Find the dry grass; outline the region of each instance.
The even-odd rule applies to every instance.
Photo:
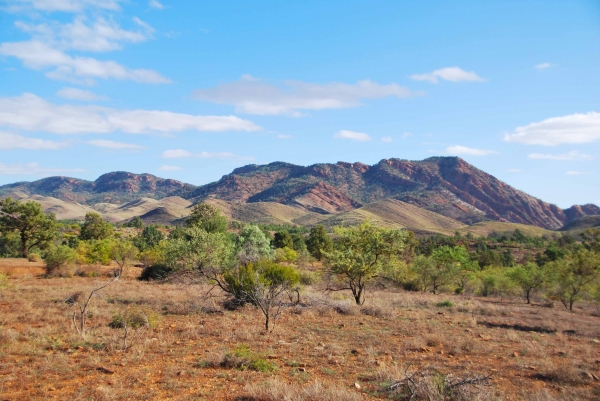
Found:
[[[92,303],[89,316],[88,336],[84,339],[77,335],[70,320],[72,309],[64,300],[77,291],[86,291],[104,281],[106,277],[42,278],[31,273],[30,261],[1,261],[0,272],[12,271],[7,284],[0,289],[0,393],[3,400],[63,399],[68,400],[206,399],[217,400],[307,400],[404,399],[405,393],[385,391],[385,385],[402,379],[407,369],[431,372],[421,377],[422,399],[460,399],[435,396],[443,381],[491,375],[489,388],[468,397],[509,400],[557,400],[598,399],[600,367],[600,318],[591,315],[596,308],[584,304],[572,314],[563,309],[523,304],[521,300],[473,298],[446,294],[438,296],[392,290],[368,292],[365,306],[357,307],[348,294],[338,293],[326,296],[316,288],[305,287],[300,304],[282,315],[274,333],[262,335],[262,315],[250,305],[232,312],[222,308],[223,298],[213,291],[207,299],[208,286],[138,282],[133,278],[140,269],[130,269],[128,277],[106,288]],[[137,307],[157,315],[155,326],[147,329],[126,352],[122,351],[123,329],[108,327],[114,316]],[[257,358],[276,369],[254,369],[251,365]],[[435,305],[446,299],[452,300],[453,308],[441,308]],[[245,343],[249,352],[239,350]]]

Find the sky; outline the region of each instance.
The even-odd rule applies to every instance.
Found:
[[[600,0],[408,1],[287,1],[59,0],[0,0],[0,185],[58,175],[92,179],[111,171],[147,173],[199,185],[212,182],[239,166],[283,161],[303,165],[342,161],[374,164],[385,158],[420,160],[434,156],[457,156],[517,188],[560,207],[600,202]]]

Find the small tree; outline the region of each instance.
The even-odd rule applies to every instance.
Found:
[[[417,274],[419,282],[424,291],[430,290],[435,294],[442,288],[446,286],[456,279],[463,268],[470,271],[472,270],[472,264],[470,260],[468,252],[462,247],[457,247],[443,246],[433,250],[430,258],[420,256],[415,259],[412,266],[413,271]]]
[[[333,249],[333,243],[327,234],[323,225],[318,225],[312,228],[311,228],[309,236],[306,241],[306,245],[308,250],[311,254],[314,257],[318,260],[322,260],[324,253],[329,252]]]
[[[284,304],[283,295],[291,290],[292,287],[300,281],[300,275],[296,270],[291,267],[279,265],[273,262],[266,260],[261,260],[255,263],[249,263],[225,274],[224,278],[230,292],[239,300],[243,302],[248,302],[258,307],[265,317],[265,331],[268,332],[270,327],[274,328],[275,322],[281,311]]]
[[[274,251],[270,245],[270,241],[259,227],[255,225],[249,224],[244,227],[240,233],[237,243],[238,253],[238,258],[241,264],[245,264],[251,262],[255,262],[261,259],[272,259],[274,255]]]
[[[542,288],[554,279],[554,271],[544,266],[541,267],[534,263],[530,263],[522,264],[508,270],[506,274],[522,291],[527,304],[531,304],[531,297],[534,293]]]
[[[587,291],[590,290],[594,283],[600,275],[600,255],[587,249],[580,249],[574,254],[570,260],[561,260],[551,263],[549,267],[556,269],[558,273],[557,282],[557,287],[555,291],[555,295],[569,311],[573,309],[573,304],[583,298]]]
[[[351,290],[357,306],[364,303],[366,285],[373,279],[379,276],[386,266],[394,266],[397,260],[402,259],[404,247],[408,236],[406,231],[400,230],[390,230],[373,226],[368,221],[358,226],[347,228],[337,227],[335,231],[339,238],[333,251],[323,253],[325,260],[325,265],[330,273],[340,279],[343,284],[339,286],[328,285],[327,291]]]
[[[135,237],[134,243],[139,250],[144,251],[150,248],[156,247],[164,238],[164,236],[160,230],[154,225],[146,226],[139,235]]]
[[[60,245],[51,247],[46,254],[45,259],[45,267],[47,275],[53,275],[57,274],[62,276],[66,275],[71,276],[73,272],[65,272],[64,269],[68,266],[74,264],[78,255],[75,250],[65,245]]]
[[[276,249],[281,248],[294,248],[294,242],[291,235],[286,231],[280,231],[275,233],[273,241],[273,245]]]
[[[140,216],[135,216],[134,218],[124,224],[123,223],[123,227],[129,227],[136,228],[140,229],[144,227],[143,221],[142,220]]]
[[[202,229],[209,233],[225,232],[227,228],[227,220],[220,210],[212,206],[205,203],[198,203],[193,207],[191,215],[186,220],[186,224],[190,227],[194,226]]]
[[[80,234],[79,236],[81,240],[100,240],[107,239],[112,237],[114,233],[114,228],[111,224],[104,220],[100,214],[92,212],[90,212],[85,215],[85,220],[81,228]]]
[[[42,249],[47,248],[58,234],[58,230],[54,214],[44,214],[41,206],[38,202],[30,201],[23,203],[9,197],[4,199],[0,200],[0,233],[4,237],[8,238],[13,233],[17,233],[20,241],[20,253],[22,257],[27,258],[30,249],[34,247]]]

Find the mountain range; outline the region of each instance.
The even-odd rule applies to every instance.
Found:
[[[0,197],[9,196],[40,201],[47,211],[55,212],[58,218],[79,219],[90,209],[99,212],[111,221],[123,221],[138,215],[150,222],[173,223],[190,213],[190,206],[199,201],[206,201],[220,208],[231,217],[239,220],[311,225],[316,223],[331,224],[369,218],[400,226],[415,225],[427,232],[443,232],[489,222],[521,224],[552,230],[557,230],[581,217],[600,215],[600,207],[592,204],[577,205],[564,209],[536,198],[514,188],[457,157],[434,157],[419,161],[384,159],[374,165],[340,162],[333,164],[325,163],[303,166],[280,162],[263,165],[249,165],[235,169],[216,182],[198,186],[145,174],[114,172],[102,175],[95,182],[67,177],[50,177],[31,182],[21,182],[0,186]]]

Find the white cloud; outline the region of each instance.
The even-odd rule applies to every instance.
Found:
[[[220,85],[216,87],[196,90],[193,94],[197,99],[214,103],[234,105],[237,112],[261,115],[289,115],[299,117],[304,110],[319,110],[348,108],[360,106],[362,99],[375,99],[393,96],[403,98],[416,95],[408,89],[394,83],[383,85],[367,80],[359,81],[355,84],[349,84],[336,82],[325,84],[319,84],[296,81],[286,81],[284,87],[275,86],[245,74],[241,80]]]
[[[174,171],[181,170],[182,168],[178,166],[166,165],[164,165],[160,167],[159,166],[158,170],[165,171]]]
[[[166,158],[188,158],[193,157],[197,158],[220,159],[252,160],[254,160],[254,157],[249,157],[243,156],[228,152],[208,152],[204,151],[197,153],[193,153],[189,151],[181,149],[176,149],[174,150],[169,150],[163,151],[161,157]]]
[[[122,49],[124,43],[139,43],[151,38],[154,30],[151,26],[136,17],[132,19],[139,29],[135,31],[122,29],[116,22],[107,20],[99,17],[94,23],[87,25],[85,16],[77,16],[72,23],[62,24],[55,21],[34,25],[18,21],[14,24],[17,28],[32,35],[34,41],[44,42],[48,46],[61,51],[72,50],[102,52]]]
[[[404,132],[402,135],[402,139],[406,139],[412,135],[410,132]]]
[[[372,140],[372,139],[368,134],[364,133],[357,132],[345,130],[341,130],[334,134],[334,138],[339,139],[348,139],[356,141],[363,142]]]
[[[118,5],[124,1],[120,0],[12,0],[8,9],[13,12],[20,11],[24,9],[33,9],[43,11],[52,12],[56,11],[78,13],[83,11],[88,8],[96,8],[105,10],[116,11],[120,10],[120,5]]]
[[[8,165],[0,162],[0,175],[44,175],[62,173],[82,172],[86,172],[86,170],[80,169],[48,168],[43,167],[36,163],[20,164],[16,164]]]
[[[69,145],[67,142],[58,142],[34,138],[30,138],[15,134],[3,132],[0,132],[0,149],[4,150],[13,149],[43,150],[56,150],[61,149]]]
[[[163,151],[161,157],[166,158],[186,158],[191,157],[194,155],[192,153],[186,150],[178,149],[174,150],[169,150]]]
[[[220,132],[225,131],[255,131],[261,128],[247,120],[241,119],[235,116],[206,116],[175,113],[167,111],[147,110],[122,110],[92,105],[57,105],[46,101],[38,96],[27,93],[17,97],[0,98],[0,126],[10,127],[16,129],[32,131],[42,131],[59,134],[105,133],[117,131],[136,134],[147,133],[167,133],[187,130]]]
[[[474,148],[458,145],[449,146],[446,150],[446,153],[454,155],[460,155],[479,156],[483,156],[497,153],[497,151]]]
[[[149,7],[152,8],[162,10],[164,7],[165,6],[158,1],[156,0],[150,0],[149,3]]]
[[[292,135],[280,134],[276,136],[278,137],[276,138],[281,139],[291,139],[292,137]]]
[[[140,145],[129,143],[119,142],[108,140],[92,140],[87,142],[89,144],[98,147],[115,150],[137,150],[144,149],[144,147]]]
[[[584,175],[591,174],[587,172],[573,171],[568,171],[564,174],[570,176]]]
[[[144,69],[129,69],[113,61],[100,61],[91,57],[71,56],[40,41],[33,40],[21,42],[7,42],[0,44],[0,55],[15,57],[22,61],[26,67],[38,70],[50,68],[56,68],[44,74],[49,78],[76,83],[92,84],[94,78],[106,79],[131,80],[141,83],[163,84],[172,82],[155,71]]]
[[[600,113],[594,112],[580,113],[559,117],[555,117],[516,128],[514,132],[505,134],[504,140],[508,142],[518,142],[533,145],[539,145],[552,146],[562,144],[573,144],[590,143],[600,140]]]
[[[546,62],[544,63],[542,63],[535,66],[536,69],[540,70],[547,69],[554,66],[553,64]]]
[[[391,136],[381,137],[381,142],[388,143],[389,143],[393,142],[393,140]]]
[[[507,172],[512,173],[521,173],[524,171],[520,169],[510,169],[508,170],[507,171]]]
[[[547,154],[533,153],[528,155],[528,159],[545,160],[569,161],[572,160],[591,160],[593,159],[592,155],[579,153],[579,152],[575,150],[564,154]]]
[[[65,87],[57,92],[56,95],[63,98],[84,101],[105,101],[110,99],[106,96],[98,95],[90,91],[74,88]]]
[[[424,81],[428,81],[432,83],[437,83],[439,78],[440,79],[453,82],[482,82],[487,80],[479,76],[473,71],[467,72],[458,67],[448,67],[436,70],[430,73],[420,74],[414,74],[409,77],[414,80]]]

